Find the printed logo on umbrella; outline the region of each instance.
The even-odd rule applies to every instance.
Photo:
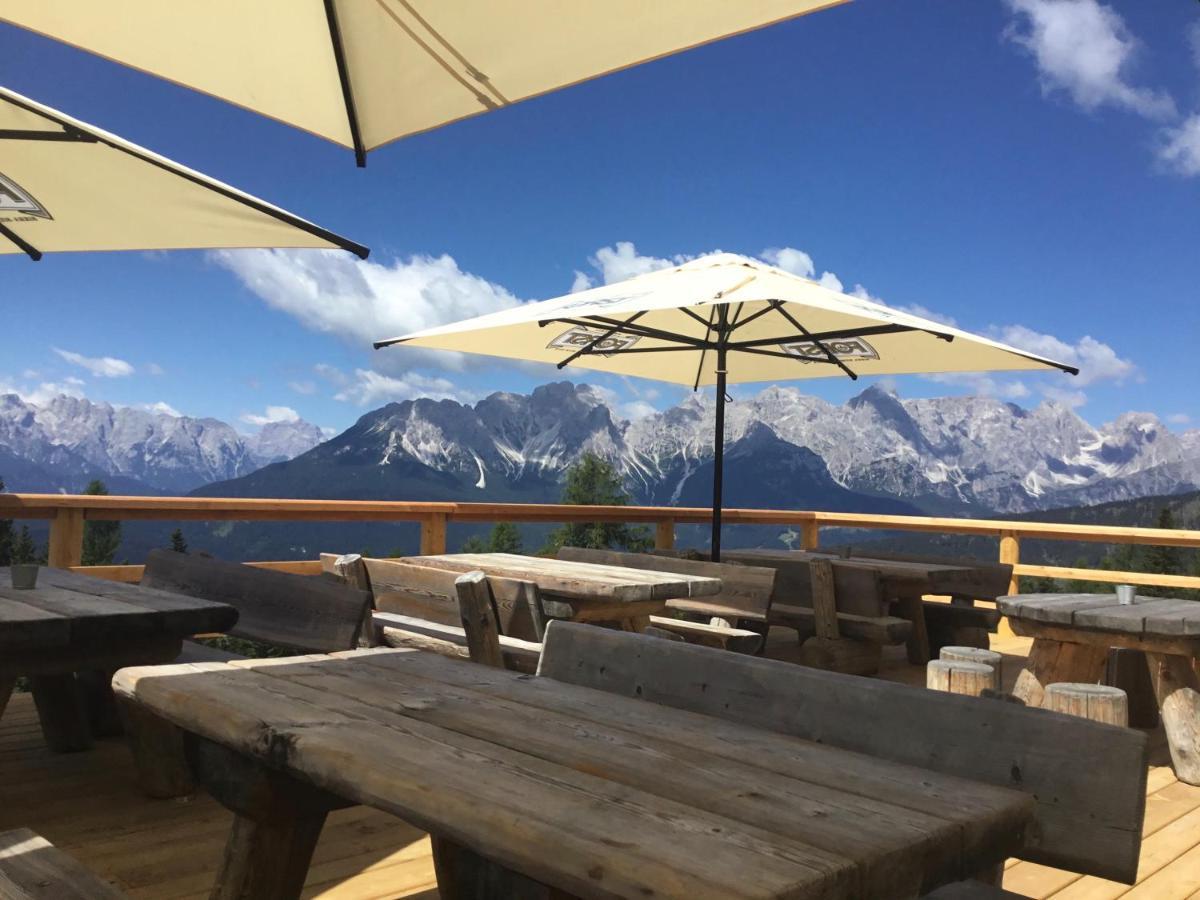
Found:
[[[548,345],[548,349],[555,349],[573,352],[586,347],[605,335],[605,329],[591,329],[577,325],[554,338]],[[593,348],[594,353],[603,354],[625,349],[633,346],[640,339],[636,336],[617,334],[611,334]]]
[[[879,354],[872,345],[861,338],[830,340],[822,342],[835,357],[842,360],[879,360]],[[803,361],[827,361],[828,357],[822,348],[812,341],[799,341],[779,345],[785,352],[798,357]]]
[[[30,217],[52,220],[53,218],[45,208],[29,193],[9,178],[0,173],[0,215],[7,213],[22,213]],[[4,221],[13,221],[11,218]]]

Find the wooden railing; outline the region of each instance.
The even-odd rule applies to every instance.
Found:
[[[0,494],[0,518],[50,520],[49,565],[73,569],[81,565],[83,529],[85,520],[223,520],[419,522],[421,554],[446,553],[446,531],[448,522],[495,522],[554,523],[593,521],[654,525],[656,548],[673,548],[677,524],[709,524],[712,515],[707,508],[481,503],[156,497],[38,494]],[[1200,531],[1189,530],[913,516],[901,516],[790,510],[726,509],[722,515],[726,525],[787,525],[799,530],[798,548],[817,549],[822,528],[846,528],[985,536],[999,539],[999,561],[1015,566],[1011,592],[1018,592],[1017,576],[1036,576],[1200,590],[1200,577],[1027,564],[1020,563],[1021,539],[1033,539],[1200,548]],[[119,580],[138,580],[141,566],[88,567],[90,572]],[[258,562],[262,566],[309,574],[320,572],[317,561]]]

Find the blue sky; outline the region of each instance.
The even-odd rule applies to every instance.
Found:
[[[1096,424],[1130,410],[1150,410],[1183,429],[1200,423],[1197,406],[1200,258],[1195,246],[1200,185],[1200,4],[1082,0],[861,0],[641,67],[384,147],[359,171],[348,151],[224,104],[0,24],[0,83],[287,207],[372,247],[370,262],[319,252],[59,254],[34,264],[17,255],[0,258],[0,306],[5,322],[0,386],[35,399],[60,389],[119,404],[168,406],[189,415],[212,415],[250,430],[257,421],[296,415],[338,430],[387,400],[430,394],[469,400],[496,389],[525,390],[557,374],[486,360],[453,369],[454,359],[370,349],[368,340],[567,291],[583,276],[599,283],[671,259],[719,249],[755,255],[785,247],[788,266],[835,277],[895,306],[919,307],[1081,365],[1081,379],[1058,374],[896,381],[905,397],[988,391],[1026,405],[1057,398]],[[678,388],[575,374],[614,391],[622,410],[633,415],[683,398]],[[864,387],[832,380],[804,387],[836,402]]]

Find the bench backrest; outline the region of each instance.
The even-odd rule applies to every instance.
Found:
[[[667,606],[672,609],[726,618],[741,618],[765,619],[770,605],[777,573],[771,568],[694,560],[664,555],[625,552],[564,546],[558,550],[557,557],[564,560],[626,567],[718,578],[722,580],[722,590],[719,594],[698,598],[669,600]]]
[[[371,600],[370,593],[322,578],[279,572],[206,557],[155,549],[147,557],[141,585],[186,595],[226,603],[238,609],[239,619],[229,635],[321,653],[354,649]]]
[[[835,600],[838,612],[875,618],[888,615],[888,608],[879,572],[870,569],[837,565],[837,561],[832,559]],[[769,567],[775,570],[776,574],[773,602],[794,606],[811,608],[814,604],[810,561],[800,557],[786,560],[774,557],[759,557],[752,554],[742,554],[735,550],[723,552],[724,558],[749,565]]]
[[[947,694],[878,680],[839,674],[792,664],[565,622],[554,622],[548,627],[537,675],[750,725],[889,760],[1028,792],[1036,798],[1036,825],[1021,858],[1130,883],[1136,878],[1144,811],[1147,770],[1147,738],[1144,733],[1002,701]]]
[[[363,558],[363,563],[369,578],[376,609],[382,612],[391,612],[453,626],[460,626],[461,620],[456,580],[464,573],[386,559]],[[540,596],[536,584],[527,581],[491,576],[486,579],[491,591],[499,634],[540,643],[544,630],[544,619],[541,612]]]

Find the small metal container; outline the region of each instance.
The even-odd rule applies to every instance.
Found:
[[[1123,584],[1116,586],[1116,593],[1119,605],[1132,605],[1136,602],[1135,586],[1131,585]]]
[[[15,564],[10,567],[12,588],[26,590],[36,588],[39,568],[38,564]]]

